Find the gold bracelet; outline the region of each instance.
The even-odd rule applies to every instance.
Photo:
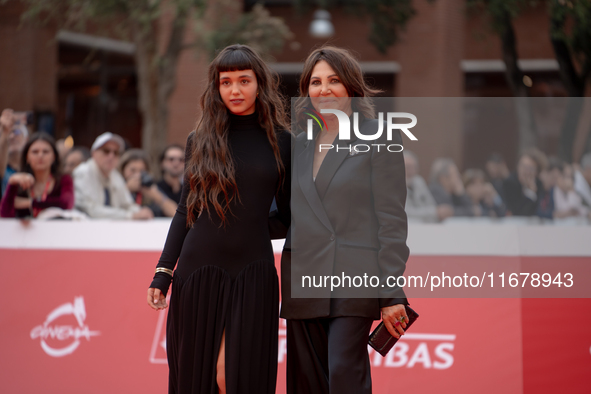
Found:
[[[173,271],[170,269],[159,267],[160,268],[156,268],[155,273],[157,273],[161,272],[169,274],[172,278],[173,274]]]

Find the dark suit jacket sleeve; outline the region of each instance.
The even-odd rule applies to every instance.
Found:
[[[269,219],[269,228],[271,239],[281,239],[286,238],[287,232],[289,228],[291,220],[290,204],[291,188],[291,168],[292,158],[291,150],[293,139],[292,134],[287,131],[281,131],[278,135],[278,142],[284,169],[284,174],[282,182],[279,186],[275,196],[277,210],[270,212]]]
[[[406,197],[406,189],[404,161],[402,152],[388,152],[383,145],[378,152],[374,147],[372,151],[372,164],[371,179],[375,213],[377,217],[379,226],[378,233],[380,248],[378,255],[378,263],[381,270],[380,294],[380,308],[397,304],[408,304],[404,291],[398,287],[388,287],[386,281],[389,276],[397,277],[404,274],[409,253],[406,242],[407,238],[407,217],[404,208]],[[391,142],[381,138],[378,143],[403,145],[399,130],[394,130]]]

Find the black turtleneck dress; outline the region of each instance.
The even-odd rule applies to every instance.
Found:
[[[220,226],[221,220],[213,208],[199,216],[191,228],[186,227],[187,208],[186,203],[189,187],[188,178],[184,183],[181,200],[172,222],[162,254],[157,266],[172,269],[177,265],[172,281],[172,289],[167,324],[167,353],[169,368],[169,394],[217,394],[216,371],[218,353],[225,328],[225,380],[228,394],[254,394],[275,393],[277,372],[279,289],[269,228],[269,212],[274,196],[278,207],[278,218],[289,227],[290,148],[291,140],[288,131],[278,131],[277,136],[285,172],[282,183],[273,150],[256,113],[244,116],[230,115],[230,128],[227,137],[232,159],[235,164],[235,175],[240,199],[232,202],[227,226]],[[164,273],[157,273],[150,287],[158,288],[166,294],[171,277]],[[191,156],[195,132],[189,135],[186,151],[186,164]]]

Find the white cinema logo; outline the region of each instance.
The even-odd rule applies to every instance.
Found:
[[[40,338],[41,346],[48,355],[54,357],[60,357],[68,355],[74,352],[80,344],[80,338],[85,338],[90,341],[90,337],[100,335],[99,331],[90,331],[88,326],[83,323],[86,318],[86,311],[83,296],[75,297],[74,303],[65,303],[53,310],[47,317],[44,323],[32,329],[30,335],[32,339]],[[73,315],[76,319],[78,326],[64,325],[52,325],[52,323],[61,316]],[[69,345],[59,348],[53,348],[45,341],[49,338],[61,341],[66,341],[73,338],[73,340]]]

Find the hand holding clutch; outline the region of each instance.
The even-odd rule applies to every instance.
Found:
[[[388,331],[383,321],[382,321],[370,335],[368,343],[373,348],[384,357],[395,344],[398,340],[398,338],[393,337]],[[405,307],[406,313],[409,319],[407,323],[406,330],[415,322],[419,315],[411,308],[407,304]]]

